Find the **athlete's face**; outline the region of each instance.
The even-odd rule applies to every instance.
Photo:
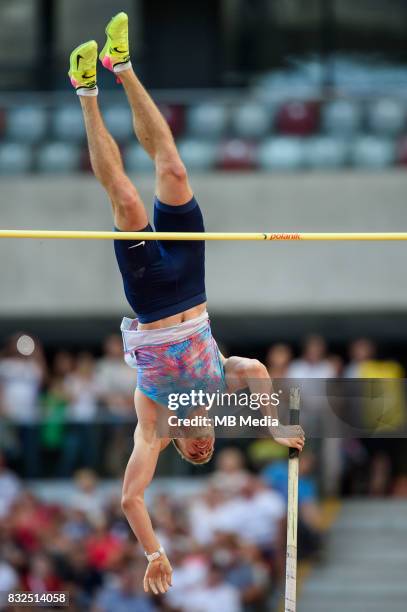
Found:
[[[192,463],[201,464],[205,463],[211,459],[214,448],[214,437],[209,437],[207,438],[191,439],[185,438],[177,440],[178,447],[186,459]]]

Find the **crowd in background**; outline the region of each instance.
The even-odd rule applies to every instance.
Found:
[[[149,504],[154,526],[174,568],[173,586],[164,598],[154,599],[143,593],[142,582],[146,564],[143,554],[121,511],[120,498],[113,494],[109,496],[101,491],[96,475],[92,470],[82,469],[75,474],[74,485],[70,493],[51,503],[33,494],[6,464],[4,456],[0,456],[0,594],[17,590],[40,592],[69,591],[72,610],[99,612],[150,612],[164,610],[171,612],[214,612],[220,609],[224,612],[254,612],[273,608],[284,566],[284,553],[286,502],[286,461],[271,462],[256,475],[246,467],[244,454],[237,447],[228,447],[218,453],[213,474],[203,481],[200,490],[193,493],[157,492]],[[312,453],[307,454],[302,465],[300,479],[300,554],[302,558],[318,555],[321,538],[321,511],[318,500]]]
[[[15,590],[43,592],[58,590],[69,591],[72,609],[94,612],[161,612],[217,612],[257,612],[277,609],[283,572],[287,484],[287,451],[270,440],[237,441],[233,447],[223,440],[218,441],[218,453],[195,491],[186,492],[177,487],[156,490],[148,502],[158,536],[168,553],[174,569],[174,585],[166,596],[154,599],[143,592],[142,583],[146,560],[121,511],[120,496],[102,493],[97,477],[121,476],[131,448],[135,422],[132,396],[135,384],[135,372],[124,363],[120,336],[109,336],[104,343],[102,356],[61,351],[47,359],[40,343],[18,333],[6,343],[0,357],[0,593]],[[324,339],[314,335],[305,340],[298,358],[289,344],[273,344],[264,357],[271,378],[392,377],[404,377],[403,367],[394,360],[377,360],[375,343],[365,338],[350,343],[348,360],[328,352]],[[405,461],[404,440],[354,440],[342,440],[343,490],[347,493],[407,495],[407,471],[396,464]],[[299,558],[315,558],[321,554],[324,517],[319,495],[321,474],[317,444],[313,441],[308,444],[300,462],[299,503]],[[70,491],[51,502],[27,485],[22,477],[64,477]],[[75,473],[73,489],[65,479]]]
[[[46,357],[40,342],[21,333],[7,340],[0,353],[0,448],[10,465],[23,477],[69,477],[77,469],[84,466],[95,470],[102,476],[121,476],[130,452],[135,422],[133,394],[136,383],[136,372],[124,363],[121,338],[114,334],[105,339],[101,356],[86,352],[73,353],[63,350]],[[367,338],[356,339],[349,345],[347,358],[329,352],[326,342],[321,336],[313,335],[305,339],[298,357],[290,345],[282,343],[272,345],[266,352],[264,360],[272,379],[297,378],[305,379],[354,378],[404,378],[404,368],[395,360],[378,360],[375,344]],[[343,466],[345,491],[351,493],[370,493],[378,495],[389,493],[405,494],[407,487],[406,479],[407,467],[400,440],[343,440]],[[357,478],[357,482],[365,481],[362,489],[355,489],[355,484],[347,474],[368,472],[368,480]],[[227,348],[221,350],[227,355]]]
[[[103,436],[108,433],[97,425],[103,423],[108,424],[109,452],[104,457],[106,471],[111,474],[119,473],[128,449],[128,432],[125,425],[134,421],[134,410],[133,395],[136,384],[136,374],[124,363],[122,344],[120,336],[110,335],[104,343],[103,355],[98,359],[90,352],[81,352],[75,355],[66,351],[57,352],[49,365],[46,360],[40,343],[36,340],[32,353],[28,356],[22,355],[18,344],[23,336],[16,335],[9,340],[4,349],[0,362],[0,413],[3,426],[0,433],[0,446],[13,461],[21,456],[21,468],[23,475],[30,477],[44,475],[45,466],[52,464],[55,476],[64,477],[71,475],[76,466],[84,465],[96,469],[100,464],[100,448],[105,446]]]

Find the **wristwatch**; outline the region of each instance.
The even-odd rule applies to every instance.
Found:
[[[164,549],[161,545],[160,548],[159,547],[158,551],[154,552],[151,554],[144,553],[149,563],[150,562],[154,561],[164,554]]]

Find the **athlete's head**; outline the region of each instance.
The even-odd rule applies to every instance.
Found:
[[[202,465],[210,461],[214,453],[215,433],[212,420],[208,419],[208,415],[204,408],[199,408],[187,415],[193,421],[197,417],[206,421],[186,427],[181,428],[185,434],[173,439],[173,443],[180,456],[185,460],[195,465]]]
[[[195,465],[202,465],[207,463],[213,458],[215,438],[212,435],[211,437],[195,438],[184,438],[174,439],[173,443],[176,449],[183,459]]]

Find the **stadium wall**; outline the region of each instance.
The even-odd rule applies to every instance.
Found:
[[[207,287],[212,310],[218,314],[251,312],[255,314],[322,313],[393,310],[403,311],[407,302],[407,284],[405,280],[406,243],[303,243],[209,243],[207,249]],[[252,174],[210,174],[193,176],[193,185],[205,214],[207,229],[211,231],[385,231],[407,230],[407,174],[401,170],[383,173],[347,173],[286,175]],[[39,316],[120,315],[128,312],[110,242],[29,241],[1,240],[0,245],[0,316]],[[47,176],[0,180],[2,228],[65,229],[112,229],[108,200],[93,177],[79,175],[65,178]],[[153,194],[153,177],[144,175],[135,179],[141,193],[150,208]]]

